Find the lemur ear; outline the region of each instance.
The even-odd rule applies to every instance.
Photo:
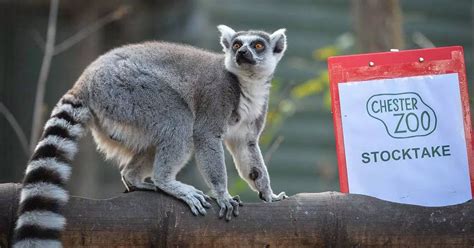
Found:
[[[231,40],[233,36],[234,36],[236,32],[231,28],[225,25],[218,25],[217,27],[221,34],[220,41],[224,51],[226,51],[226,49],[229,49]]]
[[[283,29],[279,29],[270,35],[270,39],[273,50],[274,53],[278,53],[283,54],[285,51],[287,46],[286,35],[285,36],[286,29],[282,28]]]

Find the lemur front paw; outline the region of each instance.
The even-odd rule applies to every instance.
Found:
[[[200,214],[204,216],[208,212],[206,212],[205,208],[210,208],[212,205],[207,201],[212,199],[201,191],[196,189],[192,189],[194,190],[189,190],[186,194],[180,197],[184,202],[186,202],[191,209],[192,213],[196,216]]]
[[[265,194],[261,192],[259,192],[259,198],[264,201],[269,202],[273,202],[282,200],[288,198],[288,197],[285,192],[282,192],[277,195],[271,192]]]
[[[220,208],[219,214],[219,218],[223,218],[225,214],[225,217],[226,221],[230,221],[232,217],[232,213],[236,218],[239,214],[239,206],[242,206],[243,204],[241,201],[239,196],[237,195],[233,197],[228,194],[225,195],[220,197],[216,197],[216,201],[217,203]]]

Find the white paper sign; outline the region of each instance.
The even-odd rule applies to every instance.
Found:
[[[338,84],[348,182],[350,192],[368,195],[389,201],[427,206],[441,206],[462,203],[472,198],[469,174],[458,74],[449,74],[422,76],[343,83]]]

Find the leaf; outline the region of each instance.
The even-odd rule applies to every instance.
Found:
[[[286,115],[290,115],[294,113],[295,109],[295,104],[290,100],[284,99],[286,100],[282,100],[279,105],[279,109],[282,113]]]
[[[313,57],[314,59],[324,61],[331,56],[334,56],[339,54],[339,50],[337,46],[333,45],[329,45],[315,50],[313,53]]]
[[[243,179],[239,178],[238,178],[230,188],[229,186],[229,193],[232,195],[237,195],[241,194],[246,191],[248,190],[247,184],[246,183]]]
[[[323,90],[323,82],[318,78],[313,78],[299,85],[292,89],[291,94],[294,98],[300,99],[308,96],[311,95],[319,93]]]

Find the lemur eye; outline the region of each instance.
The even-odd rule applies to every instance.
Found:
[[[241,44],[239,43],[234,43],[233,48],[234,49],[239,49],[241,46]]]
[[[259,50],[264,48],[264,45],[260,43],[256,43],[255,46],[255,48]]]

